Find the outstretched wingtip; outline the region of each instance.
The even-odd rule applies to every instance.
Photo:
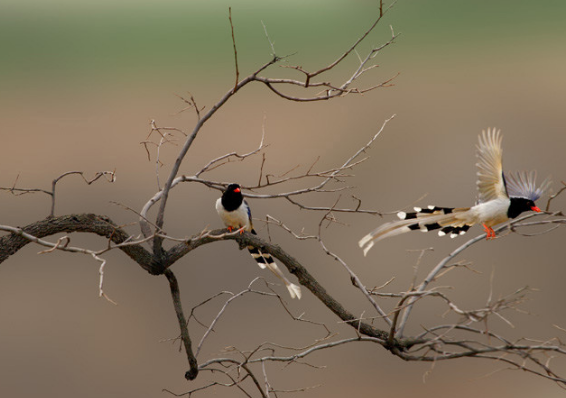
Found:
[[[536,183],[537,175],[536,171],[528,172],[524,171],[513,173],[506,173],[505,176],[507,180],[507,189],[510,197],[520,197],[529,199],[535,201],[539,199],[544,194],[548,192],[551,184],[551,180],[549,176],[537,187]]]

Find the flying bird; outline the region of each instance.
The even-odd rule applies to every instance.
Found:
[[[359,241],[359,245],[366,255],[376,242],[380,240],[414,230],[425,232],[438,229],[438,235],[443,236],[449,234],[452,238],[465,234],[470,227],[476,224],[482,224],[486,233],[486,239],[492,239],[496,237],[493,226],[514,218],[526,211],[542,212],[535,204],[551,183],[547,178],[537,189],[536,184],[536,172],[519,172],[515,174],[504,173],[502,169],[502,154],[500,130],[488,129],[479,136],[477,172],[478,199],[476,205],[470,208],[456,208],[429,206],[425,208],[415,207],[412,213],[401,212],[397,214],[400,220],[387,223],[382,225],[368,234]]]
[[[223,193],[216,203],[216,209],[220,217],[226,226],[230,231],[239,229],[250,232],[255,235],[257,234],[253,227],[252,221],[251,210],[248,204],[244,199],[239,184],[230,184]],[[286,286],[291,297],[301,299],[301,291],[300,287],[290,282],[281,271],[269,253],[264,253],[257,248],[249,245],[247,248],[251,255],[257,263],[259,267],[263,269],[267,268],[277,276]]]

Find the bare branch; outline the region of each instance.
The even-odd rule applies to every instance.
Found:
[[[369,293],[358,277],[346,263],[338,256],[329,250],[325,244],[322,239],[321,230],[322,222],[326,219],[329,212],[322,218],[319,224],[319,231],[317,239],[322,248],[324,252],[342,265],[346,270],[349,274],[355,286],[359,288],[372,305],[373,307],[379,315],[389,325],[393,324],[389,318]]]
[[[229,7],[229,19],[230,23],[231,31],[233,46],[235,62],[235,68],[236,76],[235,83],[233,91],[233,93],[235,93],[238,87],[239,75],[237,52],[235,39],[233,21],[232,23],[232,18],[231,7]]]
[[[468,241],[456,249],[445,258],[432,270],[418,287],[416,291],[421,294],[433,280],[434,281],[441,271],[445,269],[448,265],[449,261],[474,244],[484,239],[486,235],[482,234]],[[411,298],[405,310],[397,332],[402,335],[405,326],[413,306],[416,300],[415,298]],[[537,213],[533,214],[529,214],[518,218],[509,223],[498,228],[494,231],[498,234],[503,231],[510,228],[510,226],[515,225],[523,221],[536,215]]]
[[[226,301],[221,309],[213,320],[201,339],[198,345],[195,356],[198,356],[204,342],[210,333],[214,328],[215,325],[218,321],[227,308],[230,303],[240,297],[247,293],[251,292],[251,285],[255,283],[259,278],[255,278],[249,285],[247,289],[237,294],[233,295]]]
[[[283,94],[273,88],[272,84],[283,82],[279,79],[271,80],[260,76],[260,74],[272,65],[278,62],[281,58],[275,56],[272,60],[266,63],[250,75],[243,79],[238,81],[234,88],[224,95],[207,113],[200,117],[194,128],[192,133],[188,136],[178,155],[160,196],[160,204],[155,223],[158,229],[162,229],[164,221],[164,215],[169,193],[177,176],[181,164],[198,133],[209,118],[213,116],[236,92],[251,82],[257,81],[266,84],[269,88],[285,98],[290,99],[294,98]],[[339,64],[362,42],[377,25],[385,13],[381,10],[380,15],[372,25],[345,53],[332,63],[312,73],[307,73],[297,66],[295,69],[305,73],[307,77],[306,82],[302,84],[307,89],[311,84],[310,79],[332,69]],[[352,89],[347,87],[361,74],[364,69],[365,63],[363,63],[360,69],[341,87],[332,89],[334,91],[328,91],[326,95],[322,97],[305,98],[306,101],[325,99],[336,97],[349,93],[361,93],[368,90]],[[153,251],[156,256],[160,256],[163,254],[162,247],[162,239],[156,237],[154,240]],[[385,44],[372,50],[372,52],[368,55],[366,63],[379,51],[393,42],[395,35]],[[233,26],[230,13],[229,19],[231,24],[234,49],[235,51],[235,39],[233,33]],[[300,82],[292,82],[288,81],[286,84],[301,84]],[[383,84],[374,87],[384,86]],[[336,174],[330,178],[335,178]],[[142,230],[147,229],[142,226]],[[236,62],[237,69],[237,59],[235,56]],[[141,213],[145,215],[144,210]],[[155,203],[152,198],[151,202]]]
[[[56,186],[59,181],[63,178],[67,176],[76,174],[80,175],[86,184],[90,185],[102,177],[105,177],[108,182],[116,182],[116,177],[115,170],[113,171],[107,171],[97,172],[91,179],[87,179],[84,174],[84,172],[78,171],[72,171],[66,172],[56,178],[52,182],[52,190],[50,191],[39,189],[23,189],[15,187],[19,178],[19,174],[16,178],[15,182],[11,188],[1,187],[0,186],[0,190],[8,191],[13,194],[20,194],[40,192],[47,194],[51,196],[51,204],[50,217],[54,217],[55,207],[55,203],[56,195],[55,197]]]
[[[50,248],[57,245],[50,242],[40,240],[45,237],[59,233],[81,232],[92,233],[107,238],[117,244],[123,244],[129,240],[130,236],[107,217],[91,214],[74,214],[54,217],[39,221],[22,228],[4,226],[3,230],[10,232],[10,234],[0,237],[0,264],[30,242],[34,242]],[[120,245],[119,249],[125,253],[149,273],[156,275],[162,273],[162,268],[154,262],[153,258],[140,244]],[[81,248],[74,248],[68,247],[58,247],[57,250],[88,254],[92,253],[86,252]]]
[[[181,336],[185,349],[190,367],[190,369],[186,372],[185,376],[187,380],[193,380],[197,377],[199,369],[197,361],[192,351],[192,345],[187,326],[187,322],[183,312],[181,302],[178,282],[174,274],[170,269],[167,269],[163,272],[169,281],[171,293],[175,310],[181,331]]]
[[[274,47],[274,43],[271,40],[268,34],[267,29],[263,21],[261,21],[262,27],[263,25],[265,35],[267,39],[271,49],[271,51],[270,55],[273,57],[277,56],[276,55],[276,52]]]
[[[566,190],[566,182],[562,181],[560,182],[564,185],[563,186],[559,191],[554,194],[550,196],[547,202],[545,209],[545,211],[549,211],[552,200],[553,200],[557,197],[564,191]]]

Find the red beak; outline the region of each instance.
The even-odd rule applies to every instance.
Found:
[[[531,209],[533,211],[537,212],[541,212],[541,209],[540,208],[536,206],[532,206]]]
[[[239,193],[241,192],[240,188],[236,188],[235,190],[234,188],[234,192]],[[540,208],[538,211],[540,212]]]

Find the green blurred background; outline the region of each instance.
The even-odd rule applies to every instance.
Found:
[[[116,201],[138,210],[157,190],[155,166],[140,143],[149,134],[149,120],[190,131],[195,117],[175,95],[191,95],[208,110],[235,82],[228,9],[231,5],[241,77],[250,73],[272,57],[262,24],[266,26],[278,55],[292,55],[282,64],[316,69],[332,61],[355,41],[377,17],[376,1],[18,1],[2,0],[0,7],[0,114],[2,143],[0,185],[48,188],[52,179],[66,171],[117,170],[117,183],[86,185],[73,176],[59,183],[57,213],[90,212],[109,215],[120,224],[135,223],[135,215],[109,202]],[[553,175],[556,189],[565,178],[566,118],[566,3],[562,1],[399,1],[361,47],[360,54],[388,40],[392,29],[401,36],[375,59],[380,67],[365,75],[360,84],[369,86],[397,75],[395,86],[330,102],[303,104],[286,102],[259,85],[244,89],[206,125],[182,167],[181,173],[193,174],[210,159],[232,151],[247,152],[258,146],[264,122],[268,144],[266,171],[278,175],[299,164],[306,167],[320,155],[319,169],[342,163],[374,134],[386,118],[397,114],[369,153],[371,158],[356,169],[353,192],[368,207],[388,212],[411,205],[426,193],[425,205],[468,206],[475,201],[475,145],[480,131],[492,125],[503,129],[506,170],[537,169],[540,176]],[[38,248],[29,246],[0,266],[0,397],[88,397],[111,396],[160,397],[164,388],[181,393],[197,385],[183,380],[186,363],[174,344],[162,341],[178,335],[166,281],[143,273],[120,253],[107,254],[106,293],[120,304],[116,307],[98,298],[98,264],[87,257],[58,253],[37,257]],[[563,390],[550,382],[514,371],[493,372],[505,366],[470,359],[436,364],[430,375],[430,364],[405,363],[376,347],[350,345],[313,357],[312,362],[327,369],[269,367],[273,386],[283,389],[322,385],[301,395],[339,397],[383,394],[392,397],[563,396]],[[451,295],[466,309],[486,304],[492,271],[494,297],[527,285],[539,289],[523,307],[532,314],[508,313],[516,328],[495,321],[488,327],[514,337],[566,338],[553,324],[564,328],[564,231],[528,238],[514,234],[472,247],[462,259],[471,261],[481,274],[452,273],[444,283],[455,288]],[[403,291],[409,287],[417,254],[406,249],[436,248],[424,257],[419,276],[463,242],[416,234],[393,239],[363,258],[355,242],[383,220],[377,217],[341,216],[342,223],[324,232],[329,246],[349,263],[369,287],[396,277],[390,291]],[[324,332],[292,322],[276,302],[249,296],[234,305],[198,359],[219,355],[226,344],[249,350],[264,340],[303,347]],[[199,249],[175,266],[186,310],[220,290],[241,291],[259,272],[246,254],[227,241]],[[184,237],[221,225],[212,206],[219,192],[187,184],[174,190],[166,218],[168,234]],[[368,309],[342,268],[325,256],[314,242],[299,243],[272,227],[271,238],[297,256],[332,293],[359,312]],[[23,226],[48,215],[49,200],[39,195],[1,196],[0,223]],[[255,217],[275,216],[296,230],[315,232],[320,215],[298,212],[283,201],[252,201]],[[209,178],[252,185],[257,181],[261,157],[215,170]],[[352,334],[307,293],[302,301],[289,303],[293,312],[330,325],[344,337]],[[443,307],[423,307],[410,326],[414,333],[431,322],[442,322]],[[161,182],[165,178],[178,147],[163,148]],[[353,56],[331,77],[345,81],[358,60]],[[105,241],[77,235],[72,244],[103,248]],[[337,197],[314,197],[305,203],[331,205]],[[236,396],[235,392],[217,388],[201,396]],[[300,78],[289,70],[275,67],[267,74]],[[555,360],[556,369],[566,372],[565,361]],[[260,234],[267,236],[267,228],[258,220]],[[200,315],[210,323],[212,309]],[[565,207],[562,197],[555,202],[556,209]],[[195,340],[204,330],[193,328]],[[343,205],[356,205],[344,196]]]

